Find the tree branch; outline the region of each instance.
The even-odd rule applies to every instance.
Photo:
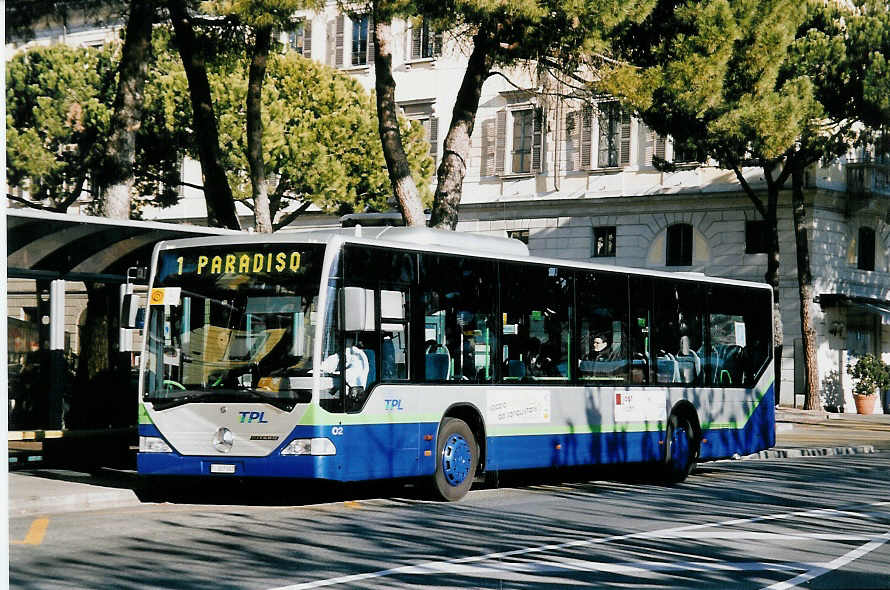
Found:
[[[305,202],[297,209],[287,214],[282,220],[277,223],[273,224],[274,230],[277,230],[290,224],[307,210],[312,204],[312,200]]]
[[[25,205],[26,207],[50,212],[60,212],[54,207],[48,207],[24,198],[15,196],[7,192],[7,199]]]

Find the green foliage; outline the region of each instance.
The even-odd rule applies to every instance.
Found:
[[[496,66],[507,66],[522,60],[532,60],[545,56],[567,67],[578,66],[583,63],[593,54],[603,52],[608,48],[610,36],[616,28],[629,22],[639,22],[648,15],[656,0],[608,0],[600,2],[585,2],[577,0],[456,0],[452,3],[435,0],[401,0],[383,3],[392,15],[411,18],[421,13],[430,18],[434,29],[459,34],[463,31],[489,30],[492,42],[488,49],[490,63]]]
[[[890,367],[879,358],[871,354],[866,354],[857,360],[855,364],[848,366],[847,372],[857,381],[854,385],[854,393],[858,395],[874,395],[879,391],[890,389]]]
[[[308,199],[327,212],[336,213],[386,209],[392,193],[384,162],[378,130],[374,99],[352,78],[294,53],[271,56],[263,94],[264,160],[268,174],[277,177],[276,194],[283,195],[283,202],[272,204],[281,210],[292,199]],[[236,197],[244,199],[251,195],[246,155],[246,138],[243,113],[247,82],[237,69],[212,73],[211,82],[217,103],[221,144],[233,146],[223,154],[230,172],[229,180]],[[412,171],[419,183],[426,204],[432,199],[428,186],[433,173],[433,164],[421,127],[402,119],[402,132]]]
[[[97,166],[103,155],[102,146],[98,139],[107,133],[114,93],[114,49],[111,45],[101,49],[75,49],[64,46],[38,47],[16,55],[6,64],[7,144],[7,178],[9,186],[21,186],[29,191],[33,199],[53,208],[71,200],[71,194]]]
[[[728,168],[744,159],[777,163],[793,152],[808,161],[845,152],[853,139],[848,123],[858,120],[873,126],[886,125],[890,118],[890,22],[888,4],[872,0],[859,1],[855,10],[833,2],[780,0],[708,0],[696,3],[662,0],[644,23],[625,27],[614,41],[613,48],[627,63],[604,72],[602,88],[620,97],[659,133],[673,135],[677,143],[714,157]]]
[[[274,26],[289,22],[296,11],[311,8],[320,9],[324,4],[323,0],[204,0],[201,4],[201,9],[210,14],[235,16],[243,23],[252,27],[259,27]]]
[[[271,56],[263,97],[264,143],[267,176],[278,179],[274,212],[286,209],[292,201],[308,199],[327,212],[338,213],[388,208],[391,191],[382,154],[373,97],[351,78],[293,53]],[[27,188],[34,199],[53,207],[65,206],[79,180],[96,173],[103,154],[114,97],[117,44],[98,49],[60,47],[38,48],[16,55],[7,65],[7,169],[9,185]],[[181,160],[185,154],[197,159],[187,81],[178,54],[170,47],[170,34],[164,27],[156,27],[153,41],[155,61],[151,64],[144,93],[144,113],[137,136],[136,184],[142,204],[150,200],[161,207],[177,202]],[[237,198],[250,198],[245,131],[246,61],[223,56],[211,65],[210,77],[218,120],[224,165]],[[426,204],[432,199],[428,186],[435,170],[421,127],[402,119],[406,151]]]
[[[814,100],[813,84],[804,74],[780,77],[780,71],[796,33],[804,20],[806,4],[793,0],[708,0],[692,4],[663,0],[643,25],[627,29],[615,45],[618,51],[632,59],[642,57],[639,64],[626,64],[606,73],[601,87],[620,97],[659,133],[673,135],[678,143],[716,158],[729,167],[747,156],[766,161],[781,157],[797,140],[805,123],[821,115],[820,105]],[[641,45],[630,51],[626,49],[635,41]]]

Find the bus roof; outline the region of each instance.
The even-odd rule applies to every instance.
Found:
[[[163,250],[211,245],[277,243],[316,243],[340,246],[345,243],[352,243],[416,251],[463,255],[575,268],[686,280],[698,282],[716,283],[767,289],[772,288],[765,283],[709,276],[702,273],[669,271],[646,268],[628,267],[576,260],[530,256],[527,245],[517,239],[467,232],[458,232],[421,227],[367,227],[357,226],[352,228],[314,229],[270,234],[244,233],[233,235],[199,237],[165,241],[158,244],[158,251]]]

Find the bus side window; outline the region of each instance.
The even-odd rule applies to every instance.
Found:
[[[491,382],[494,377],[493,355],[494,351],[494,325],[496,298],[491,277],[495,276],[495,262],[464,257],[424,254],[421,258],[421,284],[423,288],[424,328],[424,380],[429,382],[440,381],[457,381],[469,383]]]
[[[650,362],[650,354],[652,287],[651,279],[647,277],[631,276],[629,287],[630,311],[629,339],[631,368],[631,384],[649,384],[651,379]]]
[[[772,344],[769,292],[764,290],[751,290],[740,287],[714,286],[709,295],[710,352],[705,360],[709,383],[725,387],[752,386],[759,370],[769,357]]]
[[[627,342],[628,335],[627,324],[628,311],[627,278],[621,275],[589,271],[581,271],[576,274],[579,323],[579,336],[577,345],[580,377],[582,381],[617,383],[626,383],[628,379]]]
[[[501,344],[504,350],[504,381],[529,380],[565,380],[571,377],[576,369],[571,366],[569,355],[571,337],[573,273],[557,267],[509,262],[500,264],[501,274],[501,295],[503,319]],[[519,371],[516,361],[521,361],[524,367]],[[521,378],[515,375],[524,372]]]
[[[703,382],[702,356],[705,356],[702,311],[703,291],[693,282],[658,279],[655,283],[654,296],[655,322],[653,328],[653,341],[656,358],[655,372],[657,383],[672,383],[695,384]]]

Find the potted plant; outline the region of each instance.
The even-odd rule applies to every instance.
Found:
[[[865,354],[856,363],[848,367],[848,372],[856,381],[853,388],[854,400],[858,414],[872,414],[878,391],[890,388],[890,368],[880,358],[870,354]]]

